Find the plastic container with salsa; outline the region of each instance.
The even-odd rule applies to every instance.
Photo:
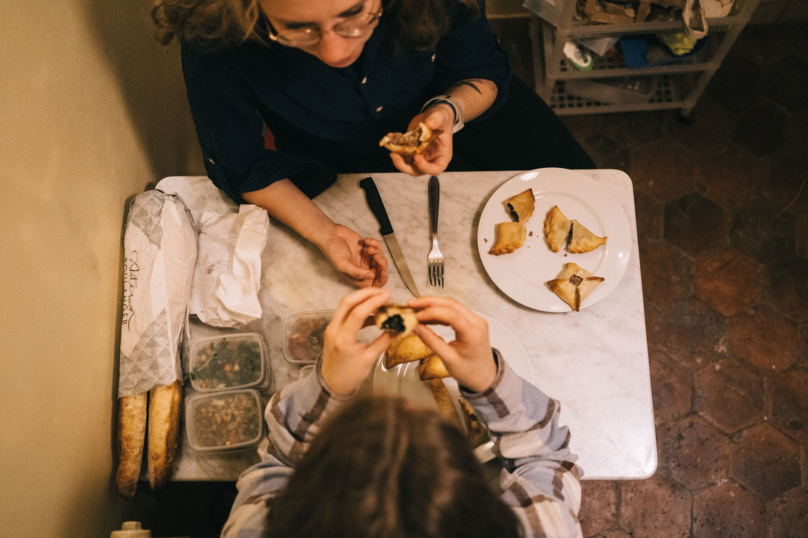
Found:
[[[202,339],[194,342],[190,349],[190,378],[192,387],[199,392],[212,392],[239,388],[264,387],[268,385],[269,377],[266,355],[266,347],[260,333],[240,333]]]

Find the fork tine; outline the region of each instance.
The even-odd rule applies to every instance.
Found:
[[[442,260],[439,267],[440,275],[440,285],[442,289],[444,286],[444,264]]]
[[[432,265],[432,263],[430,262],[428,262],[428,274],[429,284],[432,285],[433,285]]]
[[[434,263],[430,261],[428,266],[429,274],[429,282],[431,286],[436,286],[436,279]]]

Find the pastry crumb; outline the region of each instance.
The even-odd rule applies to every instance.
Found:
[[[529,232],[529,236],[533,237],[531,236],[533,236],[533,231],[531,231]]]
[[[565,253],[564,256],[565,257],[567,257],[569,255]]]
[[[486,238],[484,238],[484,242],[487,243],[488,241],[488,239]]]

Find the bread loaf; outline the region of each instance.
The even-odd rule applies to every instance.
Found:
[[[169,385],[155,388],[150,391],[148,446],[148,472],[151,489],[158,489],[170,481],[173,471],[173,461],[177,450],[180,420],[180,410],[182,398],[182,386],[179,380]]]
[[[118,421],[118,444],[119,462],[116,477],[116,484],[119,495],[130,500],[134,496],[137,488],[137,483],[141,467],[147,420],[147,393],[140,394],[123,397],[119,399]]]

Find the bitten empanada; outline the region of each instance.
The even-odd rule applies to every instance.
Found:
[[[594,276],[574,263],[567,263],[556,279],[546,282],[547,286],[554,292],[564,301],[570,305],[574,311],[579,311],[581,304],[589,294],[591,294],[600,283],[604,281],[604,278]]]
[[[406,133],[388,133],[378,144],[392,152],[403,156],[405,161],[410,165],[413,161],[413,155],[424,153],[443,131],[440,129],[432,130],[421,122],[414,131],[410,131]]]
[[[558,252],[566,241],[570,232],[571,222],[563,214],[556,204],[548,213],[544,222],[544,233],[550,248],[553,252]]]
[[[568,247],[568,251],[572,253],[582,253],[589,252],[596,249],[600,246],[606,243],[607,237],[599,237],[573,218]]]
[[[407,306],[391,304],[385,304],[376,311],[374,318],[375,323],[380,329],[394,332],[404,336],[408,335],[415,327],[418,323],[416,316],[415,310]]]
[[[467,437],[473,449],[487,441],[489,438],[488,432],[479,420],[472,406],[463,398],[459,398],[458,401],[463,411],[465,421],[467,428]]]
[[[512,253],[523,245],[526,237],[526,229],[524,224],[516,222],[498,223],[495,228],[495,242],[488,254],[498,255]]]
[[[443,362],[438,355],[434,353],[421,360],[418,371],[419,371],[419,376],[422,381],[426,381],[434,379],[440,379],[450,377],[450,375]]]
[[[524,223],[528,221],[532,214],[535,206],[535,199],[532,189],[529,189],[521,193],[506,200],[505,203],[509,213],[513,221],[519,223]]]
[[[385,360],[385,367],[389,369],[399,364],[421,360],[435,353],[415,334],[408,334],[393,341],[386,351]]]

